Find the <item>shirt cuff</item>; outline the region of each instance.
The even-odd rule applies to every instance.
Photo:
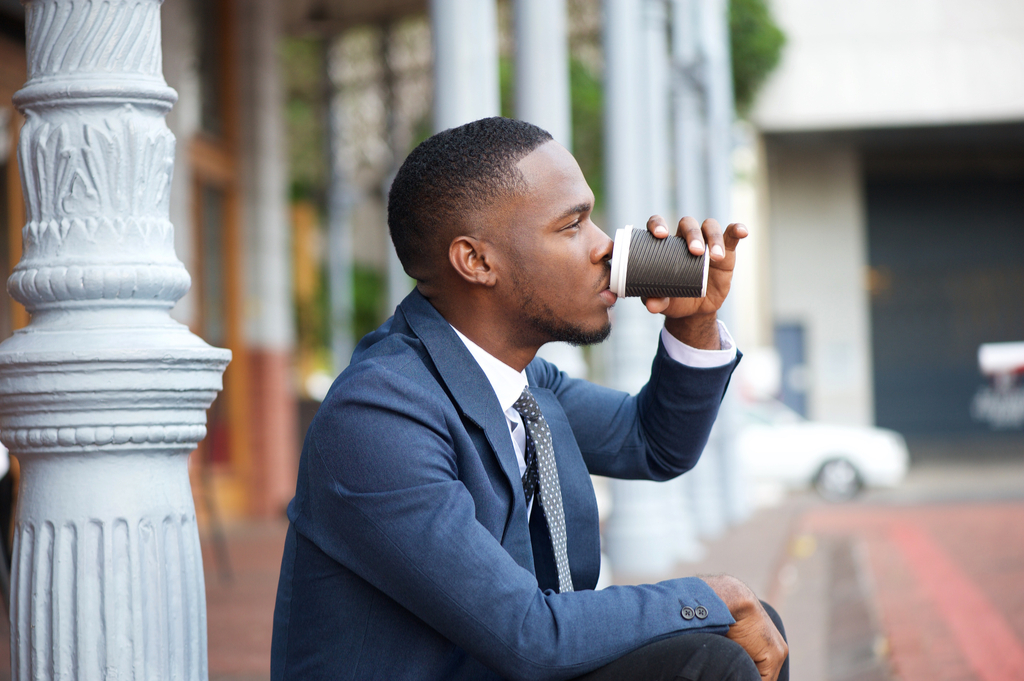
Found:
[[[717,350],[698,349],[690,346],[677,339],[663,328],[661,332],[661,339],[670,358],[684,365],[694,368],[714,368],[724,366],[734,361],[737,353],[734,341],[722,320],[717,320],[721,349]]]

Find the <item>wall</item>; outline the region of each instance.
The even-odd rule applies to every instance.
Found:
[[[769,208],[772,306],[776,323],[803,323],[806,336],[808,375],[808,417],[834,423],[869,424],[873,422],[873,392],[871,375],[869,298],[865,287],[866,265],[866,243],[861,164],[853,146],[805,143],[767,138],[766,143],[768,182],[771,201]]]
[[[753,117],[762,129],[771,131],[1004,121],[1024,118],[1024,39],[1024,4],[1018,0],[778,0],[773,0],[772,9],[787,38],[782,61],[762,92]]]

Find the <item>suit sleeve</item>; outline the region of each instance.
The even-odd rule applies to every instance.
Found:
[[[734,620],[705,582],[691,577],[657,584],[562,594],[540,591],[533,573],[519,566],[475,516],[474,500],[459,477],[460,434],[466,433],[455,412],[438,399],[437,389],[394,370],[375,366],[356,372],[326,400],[309,436],[300,484],[303,502],[294,509],[295,528],[327,553],[506,679],[568,679],[599,667],[644,644],[689,629],[723,634]],[[709,615],[705,620],[684,620],[679,613],[686,606],[707,608]]]
[[[569,377],[544,360],[538,359],[531,364],[530,371],[537,385],[551,389],[563,407],[589,471],[594,474],[627,479],[665,480],[679,475],[695,465],[706,444],[730,378],[742,355],[723,367],[693,368],[679,363],[669,357],[661,340],[653,362],[650,380],[636,396]]]

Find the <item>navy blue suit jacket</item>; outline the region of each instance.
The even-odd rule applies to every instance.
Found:
[[[443,317],[415,290],[380,329],[365,337],[322,404],[306,436],[284,554],[275,612],[271,676],[274,681],[326,679],[438,680],[459,679],[567,679],[597,668],[644,644],[691,629],[724,633],[733,621],[725,606],[702,580],[691,578],[594,591],[600,565],[598,512],[589,474],[663,481],[692,468],[703,448],[734,365],[713,369],[688,368],[670,359],[660,346],[649,383],[636,397],[570,378],[542,359],[535,359],[527,368],[528,381],[549,425],[556,454],[568,532],[568,552],[575,593],[558,594],[556,569],[541,512],[535,513],[532,533],[516,458],[504,415],[485,375]],[[682,619],[682,607],[707,607],[707,619]]]

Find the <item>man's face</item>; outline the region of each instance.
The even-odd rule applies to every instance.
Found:
[[[502,209],[509,218],[501,243],[508,256],[510,289],[506,289],[513,313],[518,315],[525,341],[540,344],[553,341],[563,341],[578,345],[597,343],[607,338],[611,328],[608,311],[615,302],[616,295],[608,290],[612,241],[590,220],[595,198],[572,155],[558,143],[551,141],[539,147],[518,163],[529,189],[524,194],[510,198]]]

